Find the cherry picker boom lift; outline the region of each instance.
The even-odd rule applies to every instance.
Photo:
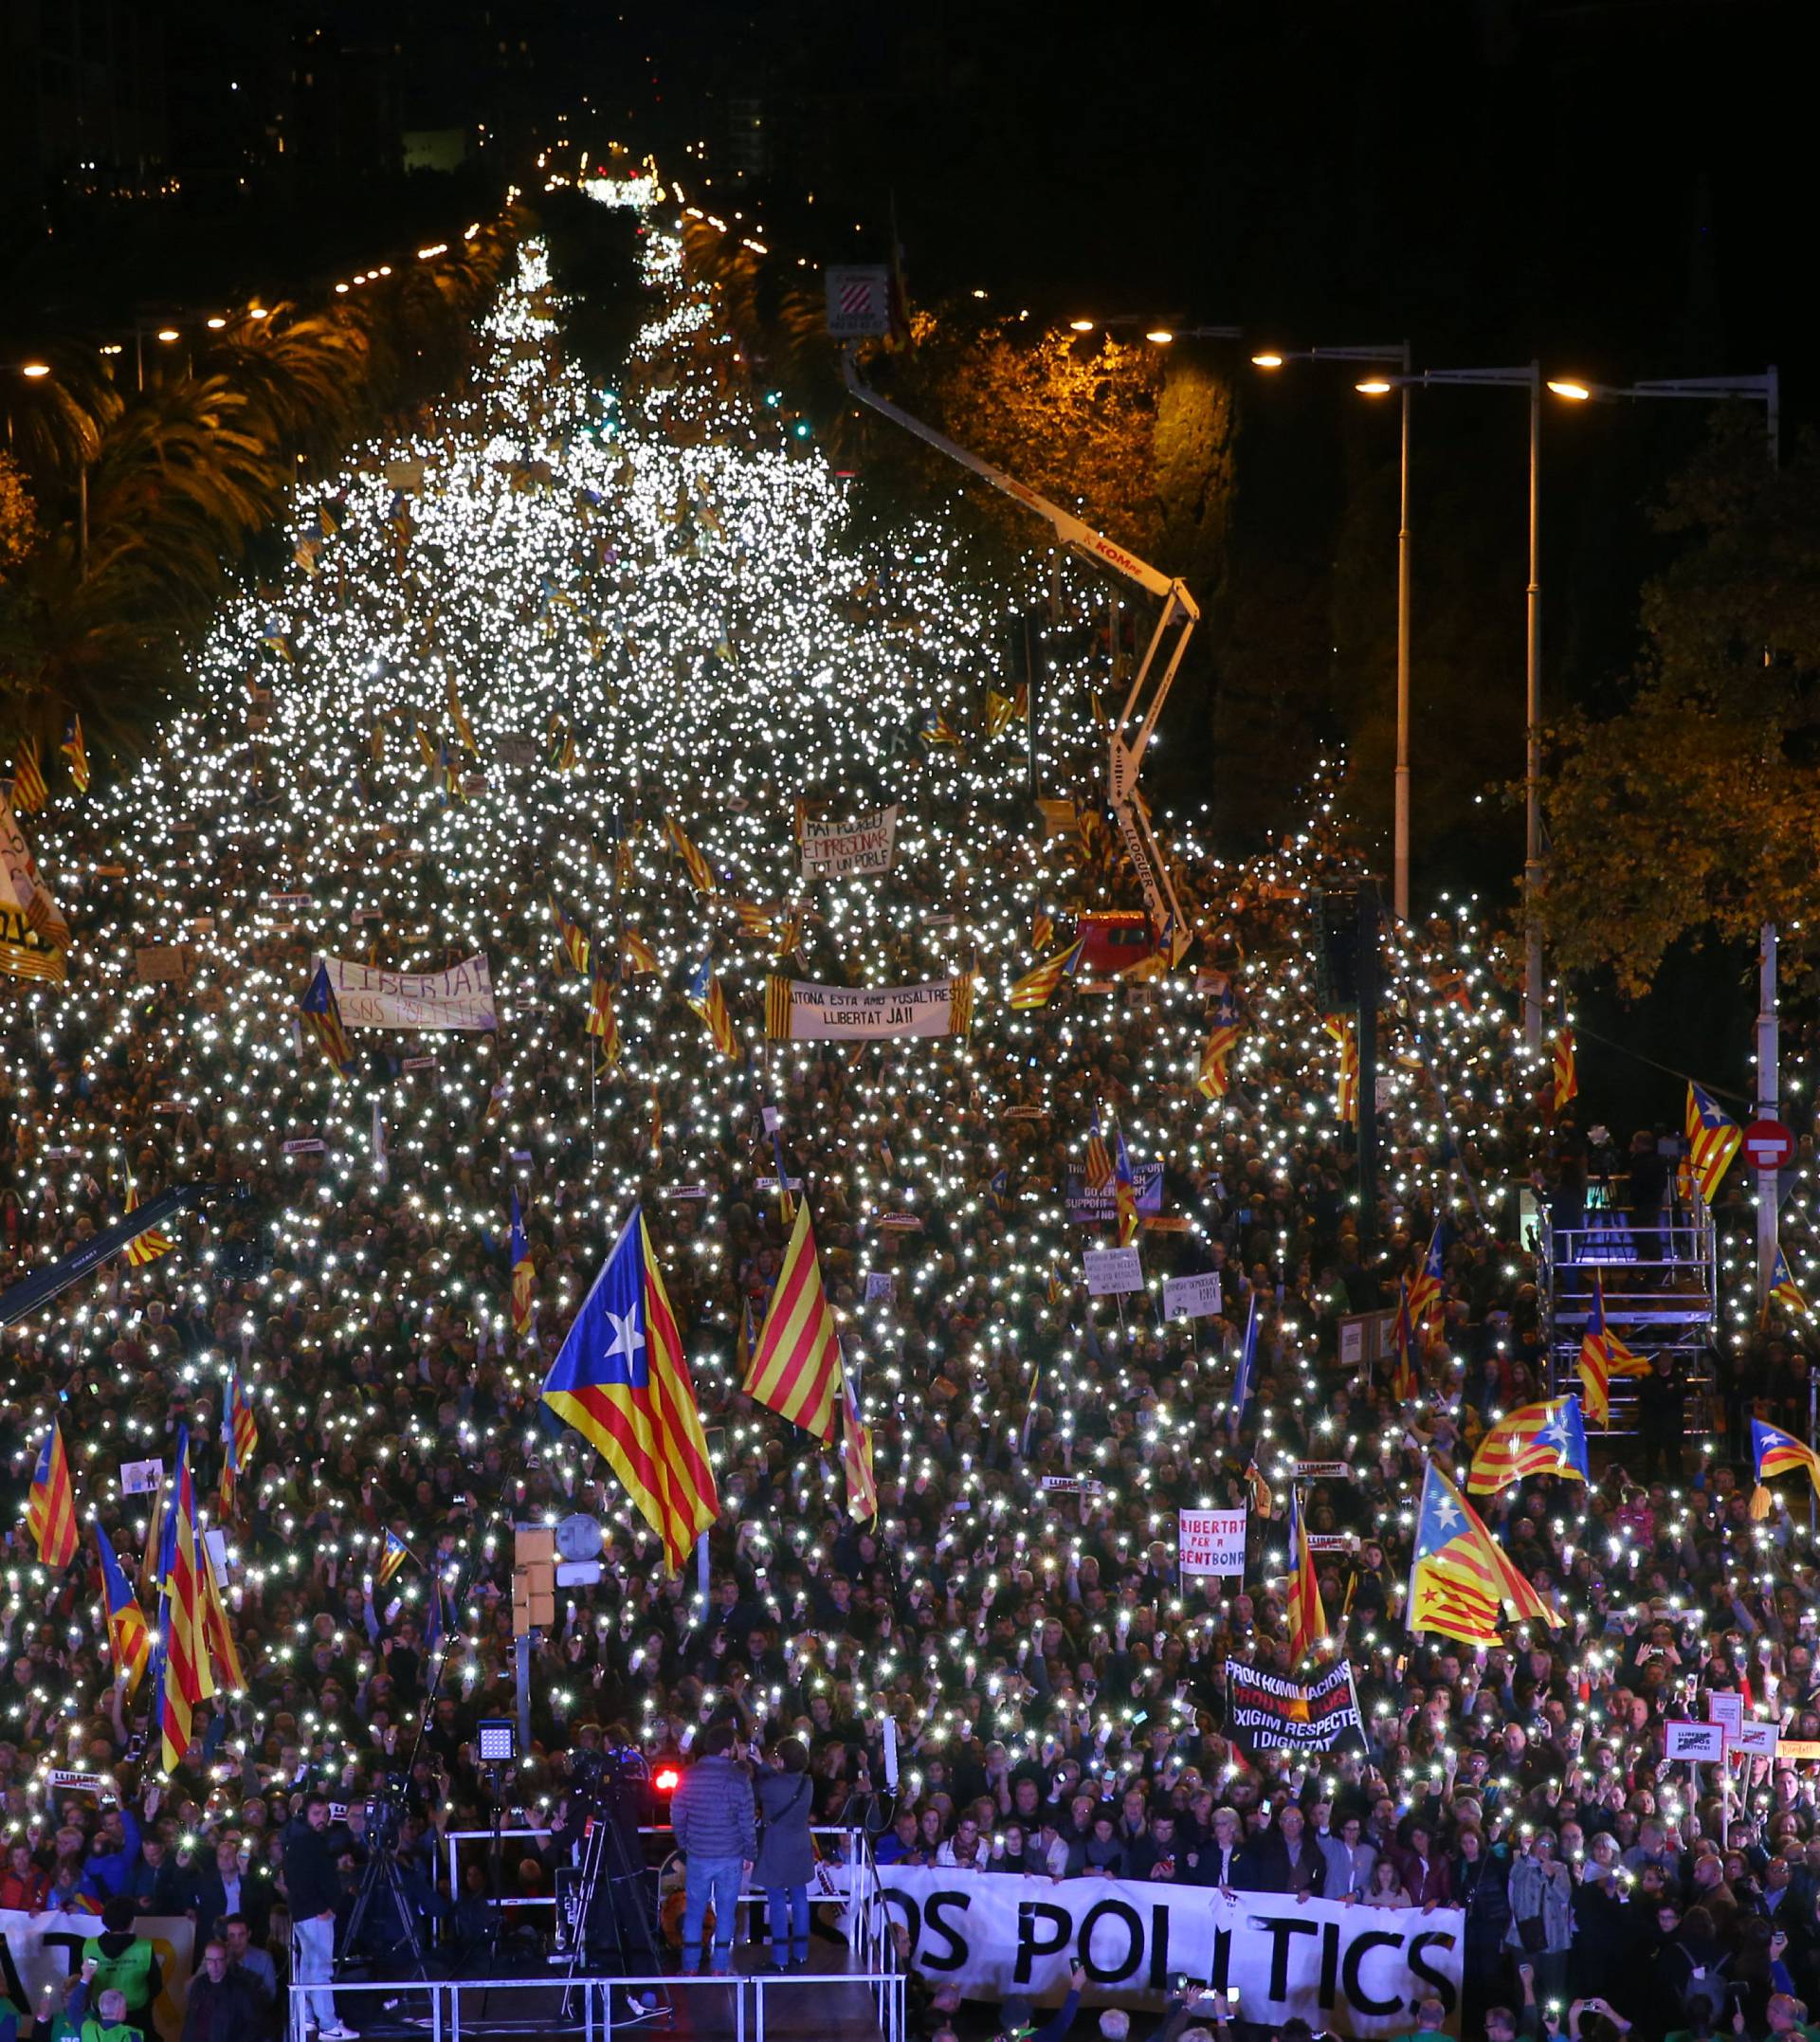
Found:
[[[1086,523],[879,395],[859,375],[852,348],[843,349],[843,369],[848,390],[859,400],[1047,520],[1064,549],[1129,579],[1163,606],[1110,737],[1107,793],[1128,860],[1138,880],[1158,947],[1166,951],[1170,966],[1181,962],[1192,937],[1138,783],[1143,757],[1201,612],[1186,587],[1103,537]],[[1173,633],[1166,658],[1158,661]]]

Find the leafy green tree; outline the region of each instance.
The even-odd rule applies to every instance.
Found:
[[[1625,994],[1645,993],[1671,944],[1752,940],[1765,920],[1781,926],[1790,968],[1812,972],[1820,901],[1820,455],[1810,442],[1777,473],[1765,461],[1759,422],[1727,421],[1668,495],[1657,522],[1686,541],[1675,562],[1645,589],[1642,618],[1647,644],[1621,710],[1598,721],[1580,714],[1564,720],[1545,796],[1552,848],[1545,909],[1556,961],[1571,972],[1609,967]]]

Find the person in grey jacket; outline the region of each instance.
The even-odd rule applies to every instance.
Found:
[[[731,1755],[735,1740],[734,1726],[724,1723],[711,1725],[701,1736],[701,1756],[684,1774],[672,1799],[671,1819],[676,1840],[686,1860],[682,1963],[685,1973],[700,1970],[704,1919],[711,1903],[714,1912],[713,1971],[719,1976],[729,1975],[742,1874],[752,1868],[757,1850],[755,1795],[748,1773]]]
[[[799,1967],[808,1963],[810,1923],[809,1887],[813,1875],[814,1855],[810,1826],[813,1799],[809,1750],[799,1739],[784,1739],[774,1753],[773,1769],[760,1774],[755,1786],[763,1825],[753,1883],[764,1889],[774,1961],[780,1971],[792,1961]]]

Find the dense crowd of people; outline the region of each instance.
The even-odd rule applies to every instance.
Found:
[[[127,806],[160,820],[155,871],[106,814],[70,808],[43,859],[77,937],[68,989],[13,998],[0,1074],[0,1282],[81,1247],[138,1186],[194,1179],[242,1191],[143,1267],[121,1259],[0,1340],[14,1524],[0,1638],[0,1777],[9,1847],[0,1908],[92,1912],[118,1937],[142,1916],[192,1916],[206,2021],[277,2026],[299,1947],[318,1990],[370,1852],[368,1803],[396,1786],[399,1891],[439,1938],[484,1942],[496,1872],[477,1837],[449,1861],[442,1839],[508,1811],[504,1899],[529,1923],[576,1841],[566,1792],[574,1754],[611,1746],[732,1766],[726,1729],[757,1753],[742,1791],[873,1835],[880,1865],[1165,1883],[1464,1913],[1464,2010],[1418,2008],[1466,2036],[1782,2033],[1820,2001],[1820,1826],[1807,1760],[1699,1776],[1664,1760],[1664,1723],[1728,1692],[1818,1749],[1813,1548],[1797,1498],[1754,1519],[1739,1467],[1747,1413],[1807,1415],[1805,1339],[1778,1318],[1723,1356],[1711,1398],[1666,1363],[1636,1435],[1600,1443],[1592,1483],[1534,1477],[1483,1504],[1491,1528],[1562,1622],[1479,1650],[1404,1626],[1414,1498],[1430,1459],[1461,1480],[1491,1417],[1551,1392],[1546,1329],[1518,1186],[1561,1221],[1600,1175],[1673,1200],[1652,1131],[1602,1163],[1566,1114],[1551,1126],[1465,920],[1388,934],[1383,1163],[1370,1212],[1314,986],[1314,891],[1350,867],[1328,817],[1238,869],[1181,841],[1204,973],[1007,1009],[1035,906],[1061,921],[1129,883],[1111,843],[1089,827],[1035,853],[1016,774],[914,744],[878,765],[880,792],[911,786],[946,854],[827,891],[803,975],[836,976],[845,916],[902,976],[931,973],[941,943],[998,944],[969,1044],[806,1045],[719,1058],[680,992],[697,904],[660,844],[672,811],[724,871],[748,844],[707,778],[610,801],[629,879],[669,971],[621,981],[626,1067],[595,1070],[585,980],[561,968],[547,905],[573,815],[524,794],[508,827],[449,803],[434,827],[481,837],[486,876],[413,866],[411,906],[452,947],[482,927],[512,1026],[425,1073],[426,1043],[361,1032],[348,1080],[291,1030],[318,936],[259,916],[271,894],[352,902],[370,874],[355,828],[316,848],[293,826],[259,841],[193,799],[187,757],[157,760]],[[538,1387],[631,1195],[640,1197],[687,1344],[720,1493],[705,1579],[673,1575],[601,1465],[541,1414]],[[59,1575],[38,1566],[23,1529],[25,1488],[53,1411],[72,1454],[78,1497],[133,1569],[149,1524],[119,1467],[188,1450],[197,1490],[228,1540],[228,1613],[246,1685],[202,1705],[184,1762],[162,1778],[148,1699],[114,1677],[94,1541]],[[741,1328],[761,1322],[786,1239],[774,1176],[806,1186],[823,1268],[875,1445],[877,1519],[848,1517],[838,1465],[739,1389]],[[1257,1749],[1228,1726],[1228,1660],[1289,1676],[1285,1517],[1293,1483],[1363,1723],[1320,1755]],[[606,1526],[600,1582],[565,1591],[531,1658],[532,1752],[510,1782],[479,1762],[476,1723],[516,1714],[511,1523],[579,1511]],[[1099,1123],[1163,1167],[1142,1294],[1090,1301],[1065,1201]],[[586,521],[562,533],[551,569],[631,587],[742,514],[729,466],[710,518],[666,509],[659,537]],[[1446,1274],[1407,1401],[1382,1363],[1342,1360],[1342,1321],[1392,1306],[1440,1227]],[[1249,1505],[1244,1578],[1184,1577],[1174,1555],[1178,1506]],[[212,912],[216,974],[150,982],[82,949],[164,939]],[[239,1371],[260,1435],[231,1510],[218,1508],[228,1380]],[[1244,1030],[1223,1094],[1196,1087],[1207,1012],[1231,990]],[[506,1187],[520,1190],[535,1271],[536,1326],[513,1330]],[[555,429],[510,380],[449,434]],[[300,604],[353,601],[316,579],[360,535],[377,486],[338,496],[334,538]],[[1164,1320],[1162,1277],[1219,1273],[1218,1316]],[[792,793],[838,806],[830,780],[792,788],[780,757],[755,785],[787,840]],[[914,621],[912,596],[882,570],[849,603],[862,620]],[[142,1975],[95,1995],[100,2020],[142,2020],[156,1990]],[[801,1961],[810,1928],[792,1901],[769,1925],[776,1962]],[[422,575],[453,608],[465,569],[454,546]],[[46,1794],[49,1764],[100,1776],[105,1786]],[[502,326],[502,378],[542,345]],[[947,1988],[919,2009],[937,2035],[961,2017]],[[1255,1318],[1256,1374],[1235,1407],[1238,1353]],[[322,2036],[347,2032],[324,1988],[310,2012]],[[391,783],[375,761],[360,798],[382,811]]]

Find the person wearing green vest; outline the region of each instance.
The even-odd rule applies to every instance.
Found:
[[[123,1996],[127,2023],[148,2038],[154,2034],[153,2012],[163,1983],[161,1969],[152,1942],[135,1934],[136,1905],[130,1898],[120,1894],[107,1901],[102,1913],[102,1933],[86,1941],[82,1954],[91,2004],[103,2004],[110,1994],[117,1992]],[[95,2042],[85,2022],[82,2042]]]
[[[95,2014],[86,2014],[88,1976],[92,1966],[85,1960],[83,1978],[78,1980],[68,2002],[68,2017],[80,2019],[80,2028],[75,2031],[78,2042],[143,2042],[142,2031],[126,2019],[125,1996],[117,1988],[102,1992],[94,2003],[97,2009]]]

